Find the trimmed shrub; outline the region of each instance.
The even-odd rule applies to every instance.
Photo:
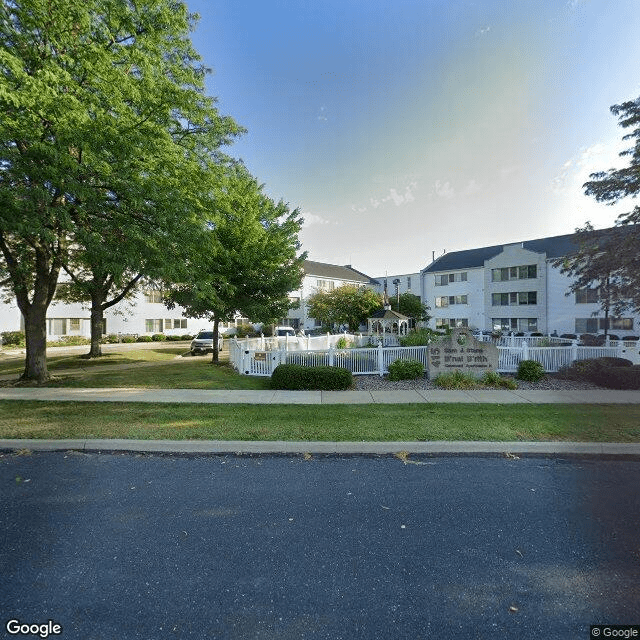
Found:
[[[423,364],[416,360],[410,359],[404,360],[398,359],[389,365],[388,379],[392,381],[417,379],[423,375],[424,369]]]
[[[339,367],[317,366],[316,367],[290,364],[282,364],[277,366],[271,377],[271,385],[273,389],[290,390],[345,390],[351,387],[353,382],[352,373],[347,369]]]
[[[613,389],[630,390],[636,390],[640,389],[640,365],[633,365],[631,366],[614,366],[616,367],[601,366],[595,369],[592,375],[591,381],[601,386]]]
[[[255,328],[250,324],[244,323],[237,327],[236,332],[236,337],[239,339],[247,337],[252,337],[256,335]]]
[[[136,338],[134,336],[128,335],[124,335],[126,336],[122,336],[122,343],[132,343],[136,342]],[[140,341],[145,341],[143,340],[137,340]],[[142,337],[146,337],[144,336],[139,336]]]
[[[21,331],[6,331],[1,334],[2,338],[1,344],[5,346],[18,346],[25,343],[25,333]]]
[[[545,377],[545,371],[543,365],[539,362],[532,360],[523,360],[519,363],[516,378],[525,381],[536,382]]]
[[[181,339],[182,338],[178,335],[166,335],[166,340],[169,341],[180,341]]]
[[[193,338],[194,337],[189,334],[185,334],[185,335],[180,336],[180,340],[185,341],[191,341]]]
[[[56,346],[78,346],[87,345],[91,344],[91,340],[83,336],[75,336],[68,335],[64,336],[60,336],[58,340],[50,343],[47,343]]]
[[[632,361],[623,358],[609,357],[596,358],[574,361],[571,365],[562,367],[559,372],[560,377],[572,380],[581,381],[588,381],[597,384],[601,383],[596,381],[602,379],[601,369],[606,368],[622,368],[629,369],[632,365]]]
[[[152,336],[146,335],[141,335],[137,337],[137,342],[152,342]],[[124,338],[123,337],[123,342],[125,342]]]
[[[151,340],[155,342],[166,341],[167,337],[165,334],[158,333],[151,335]]]
[[[113,344],[119,343],[119,339],[118,335],[114,334],[109,334],[105,336],[104,336],[101,341],[102,343]]]

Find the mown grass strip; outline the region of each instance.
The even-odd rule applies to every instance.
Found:
[[[423,441],[438,440],[543,441],[640,442],[640,405],[512,405],[442,404],[362,405],[243,405],[119,403],[0,401],[0,438],[28,438],[49,439],[82,438],[256,440],[371,441]]]

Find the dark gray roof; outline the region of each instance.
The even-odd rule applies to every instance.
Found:
[[[371,319],[400,320],[401,321],[408,320],[408,317],[398,312],[392,310],[386,309],[382,309],[375,312],[368,317]]]
[[[422,271],[427,272],[433,272],[450,271],[484,266],[484,262],[494,257],[502,252],[504,246],[511,244],[522,244],[523,249],[545,254],[547,259],[552,259],[568,255],[575,252],[579,249],[578,234],[570,234],[507,244],[453,252],[445,254],[436,260]],[[634,227],[616,227],[612,228],[594,231],[591,235],[595,241],[608,239],[617,235],[625,235]]]
[[[304,260],[304,271],[306,275],[310,275],[346,281],[361,282],[365,284],[375,283],[377,282],[365,274],[354,269],[349,265],[342,266]]]

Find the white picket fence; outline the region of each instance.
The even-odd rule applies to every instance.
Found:
[[[238,341],[234,339],[229,341],[230,360],[237,371],[243,375],[270,376],[278,364],[298,364],[310,366],[335,366],[347,368],[355,375],[383,375],[387,373],[389,365],[396,360],[419,360],[427,368],[428,347],[383,347],[380,343],[377,347],[365,348],[336,348],[335,344],[341,336],[329,336],[329,348],[306,350],[291,348],[295,343],[290,338],[287,346],[289,350],[275,347],[275,342],[262,342],[258,339]],[[520,360],[535,360],[542,363],[546,372],[554,372],[576,360],[608,356],[626,358],[640,365],[640,354],[637,343],[627,346],[622,342],[601,347],[588,347],[578,346],[577,341],[570,342],[565,339],[563,346],[529,346],[528,340],[522,340],[518,346],[499,346],[499,371],[503,373],[516,373]]]

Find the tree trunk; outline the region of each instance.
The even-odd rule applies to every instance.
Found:
[[[213,325],[213,344],[212,363],[216,364],[219,363],[219,351],[218,347],[219,333],[219,321],[217,317],[215,317]]]
[[[101,302],[99,301],[92,300],[91,315],[90,319],[91,339],[90,352],[83,357],[88,358],[94,358],[102,356],[101,344],[103,324],[103,314]]]
[[[38,383],[44,382],[49,378],[46,355],[46,314],[48,305],[42,304],[37,305],[34,303],[29,306],[26,314],[23,313],[25,324],[26,350],[25,369],[20,379],[24,381],[34,381]]]

